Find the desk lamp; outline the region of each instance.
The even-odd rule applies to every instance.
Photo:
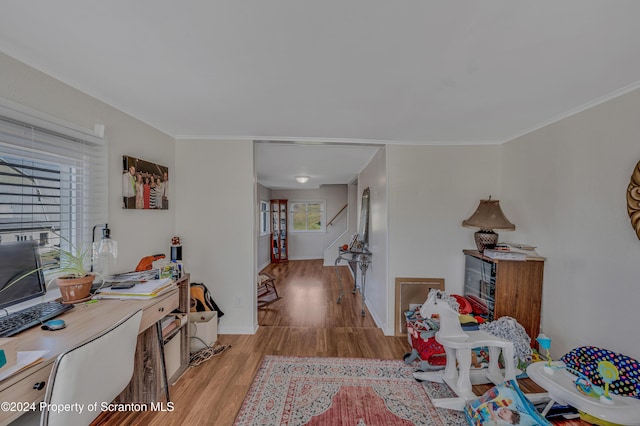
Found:
[[[495,229],[510,230],[515,230],[515,225],[508,220],[501,209],[498,200],[492,200],[490,196],[488,200],[481,200],[479,205],[473,215],[461,223],[466,227],[475,227],[480,229],[474,235],[477,248],[480,253],[484,252],[485,248],[493,249],[498,242],[498,234],[492,231]]]
[[[94,272],[94,262],[103,259],[107,260],[110,259],[116,260],[118,255],[117,245],[117,241],[110,238],[110,230],[107,223],[95,225],[93,228],[92,235],[92,251],[91,272]],[[96,228],[102,226],[102,237],[99,242],[95,243],[95,232]]]

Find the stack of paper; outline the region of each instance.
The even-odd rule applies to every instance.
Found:
[[[153,280],[158,278],[158,270],[145,270],[147,271],[132,272],[124,273],[108,276],[104,279],[105,283],[116,283],[136,281],[144,281]]]
[[[527,257],[526,254],[522,253],[508,251],[489,249],[484,249],[483,255],[492,259],[511,260],[525,261]]]
[[[156,297],[172,289],[175,285],[171,278],[149,280],[145,282],[139,283],[132,287],[127,289],[117,289],[105,288],[101,289],[97,295],[98,298],[127,299],[148,299]]]

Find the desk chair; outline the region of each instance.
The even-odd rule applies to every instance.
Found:
[[[141,310],[125,318],[95,337],[60,355],[54,365],[48,382],[44,402],[51,404],[81,404],[84,408],[81,414],[76,411],[66,412],[58,412],[43,410],[40,425],[86,426],[100,414],[100,404],[104,402],[109,403],[115,399],[129,383],[133,374],[137,338],[142,316]],[[98,410],[88,411],[87,405],[98,403]]]

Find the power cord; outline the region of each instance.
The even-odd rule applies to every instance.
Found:
[[[191,339],[195,339],[202,343],[205,347],[195,352],[191,353],[190,360],[190,366],[194,367],[199,365],[207,361],[215,356],[218,356],[231,347],[231,345],[224,345],[216,341],[212,346],[207,345],[203,340],[198,337],[193,336]]]

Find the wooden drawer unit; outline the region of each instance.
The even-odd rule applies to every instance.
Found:
[[[141,320],[140,331],[141,332],[154,324],[179,307],[179,292],[176,290],[169,293],[152,305],[145,309]]]
[[[42,368],[36,371],[7,388],[0,391],[0,401],[4,402],[8,401],[16,403],[23,403],[34,402],[38,410],[39,404],[44,398],[46,389],[53,363],[49,363]],[[0,425],[5,425],[25,412],[23,412],[0,410]]]
[[[488,310],[487,316],[490,321],[506,316],[516,319],[523,327],[532,340],[532,346],[536,345],[535,339],[540,331],[540,320],[545,259],[541,257],[529,258],[525,261],[491,259],[482,255],[476,251],[465,250],[465,281],[464,294],[480,301]]]

